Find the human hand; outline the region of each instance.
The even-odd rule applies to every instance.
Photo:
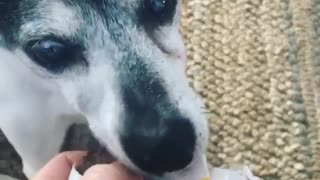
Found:
[[[83,152],[65,152],[60,154],[54,158],[40,170],[33,180],[67,180],[74,165],[76,166],[80,164],[82,159],[86,154]],[[132,173],[128,170],[118,163],[114,163],[109,165],[97,165],[90,168],[86,171],[81,180],[142,180],[143,178]]]

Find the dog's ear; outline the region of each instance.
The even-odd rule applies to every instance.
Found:
[[[5,22],[7,18],[8,14],[9,4],[10,4],[9,0],[1,0],[0,3],[0,46],[3,46],[4,44],[4,27],[6,26]]]
[[[8,12],[10,7],[12,3],[12,2],[9,1],[11,0],[1,0],[0,3],[0,22],[1,24],[8,15]],[[1,25],[0,28],[2,27]]]
[[[1,30],[3,26],[3,22],[5,17],[5,12],[6,14],[5,10],[6,12],[5,7],[5,2],[7,2],[7,0],[3,0],[5,1],[0,1],[0,41],[1,43],[1,38],[2,30]]]
[[[14,42],[14,38],[19,26],[19,21],[21,18],[19,8],[23,0],[0,0],[0,46],[6,45],[10,43]]]
[[[4,42],[3,34],[3,30],[2,28],[4,24],[3,23],[4,19],[5,3],[6,2],[8,1],[6,0],[2,0],[4,1],[0,1],[0,47],[3,47],[5,43]]]

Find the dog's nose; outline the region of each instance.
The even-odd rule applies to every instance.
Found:
[[[192,160],[195,147],[195,132],[193,127],[189,120],[182,118],[173,118],[162,121],[164,124],[152,127],[143,127],[143,125],[134,127],[131,131],[122,138],[124,149],[130,159],[136,165],[141,169],[149,173],[157,175],[161,175],[168,172],[171,172],[185,168]]]

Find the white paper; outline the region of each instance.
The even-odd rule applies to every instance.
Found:
[[[217,168],[213,168],[211,172],[211,180],[260,180],[260,178],[254,176],[250,170],[248,169],[250,168],[244,167],[246,168],[236,170],[228,169]]]
[[[68,180],[80,180],[82,176],[80,174],[75,168],[76,167],[73,167],[69,176]]]

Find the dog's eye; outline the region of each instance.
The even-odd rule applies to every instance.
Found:
[[[39,41],[35,41],[28,43],[26,48],[25,49],[27,54],[31,57],[33,61],[50,71],[57,72],[64,70],[67,67],[76,61],[78,61],[82,59],[83,58],[79,58],[78,53],[76,48],[72,46],[64,44],[60,42],[52,40],[41,40]]]
[[[152,11],[156,14],[162,15],[161,14],[165,11],[167,4],[168,6],[168,1],[166,0],[148,0],[149,5]]]
[[[59,61],[59,59],[63,58],[66,53],[66,48],[61,44],[56,42],[50,41],[41,41],[36,43],[35,43],[32,48],[32,49],[34,52],[39,61],[41,61],[44,63],[50,61]]]
[[[148,14],[144,14],[144,18],[145,18],[149,19],[149,24],[150,22],[153,23],[159,22],[162,24],[167,22],[171,20],[172,19],[175,12],[175,9],[177,4],[177,0],[145,0],[145,10],[147,13]]]

